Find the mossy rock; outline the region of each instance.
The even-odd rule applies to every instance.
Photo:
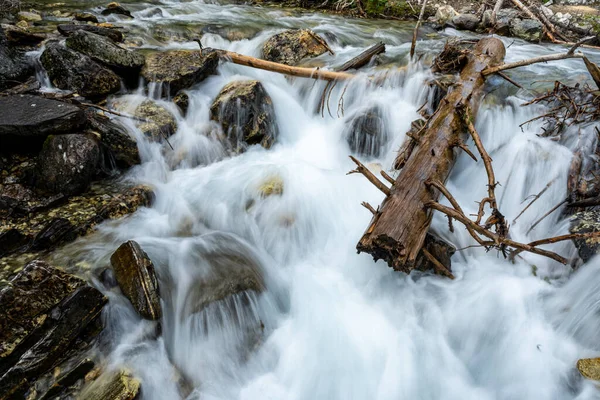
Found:
[[[590,358],[588,359],[579,359],[577,362],[577,368],[579,371],[585,378],[597,381],[600,381],[600,358]]]
[[[270,37],[263,46],[262,54],[265,60],[271,61],[288,65],[295,65],[305,58],[315,57],[324,53],[329,49],[322,43],[326,43],[323,38],[317,39],[318,35],[307,29],[291,29]]]
[[[121,369],[116,371],[104,373],[95,381],[85,388],[78,397],[79,400],[131,400],[136,399],[140,391],[141,383],[137,378],[134,378],[130,372],[124,369]]]
[[[279,175],[275,175],[262,182],[259,186],[258,190],[262,199],[267,197],[276,195],[277,196],[282,196],[284,189],[284,181]]]

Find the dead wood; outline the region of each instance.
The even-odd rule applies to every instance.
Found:
[[[468,55],[467,63],[461,71],[458,83],[452,86],[434,114],[428,121],[422,134],[402,169],[390,191],[390,195],[386,197],[357,246],[358,252],[368,252],[376,259],[384,259],[394,269],[409,272],[414,269],[415,261],[420,252],[431,221],[431,212],[425,208],[425,204],[437,200],[440,192],[431,189],[427,182],[434,181],[445,182],[455,161],[455,148],[463,141],[464,132],[462,120],[457,110],[463,103],[476,113],[485,79],[481,71],[501,63],[505,54],[505,47],[498,38],[482,38]]]
[[[385,52],[385,45],[383,42],[379,42],[368,48],[355,57],[349,60],[334,70],[341,72],[353,69],[358,69],[368,64],[373,57],[384,52]]]
[[[424,14],[426,8],[427,0],[423,0],[422,8],[421,9],[417,22],[413,31],[413,33],[410,51],[410,58],[413,59],[415,52],[416,44],[418,33]]]
[[[504,63],[504,64],[488,68],[481,73],[485,76],[496,73],[502,71],[544,62],[555,61],[567,59],[572,58],[584,58],[583,54],[579,52],[570,53],[561,53],[537,57],[529,59],[519,61],[511,63]]]

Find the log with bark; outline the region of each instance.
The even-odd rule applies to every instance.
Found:
[[[461,72],[458,82],[451,87],[434,114],[428,121],[415,148],[410,155],[383,202],[357,246],[357,251],[370,253],[375,260],[384,259],[391,268],[409,273],[415,267],[416,261],[421,252],[431,221],[431,212],[425,204],[438,200],[439,192],[426,183],[436,181],[444,182],[450,173],[456,157],[454,148],[460,146],[468,134],[458,110],[462,107],[469,107],[475,115],[481,97],[485,78],[482,73],[485,69],[501,64],[505,55],[505,47],[498,38],[482,38],[468,56],[468,60]]]

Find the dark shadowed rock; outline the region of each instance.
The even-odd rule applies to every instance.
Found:
[[[62,24],[57,26],[57,29],[62,35],[67,36],[79,31],[84,31],[93,33],[102,36],[106,37],[116,42],[123,42],[123,35],[120,31],[116,29],[108,28],[92,25],[82,24],[83,25],[67,24]]]
[[[39,232],[33,240],[31,247],[32,250],[42,250],[51,248],[56,245],[61,243],[64,241],[64,237],[70,234],[75,229],[69,220],[65,218],[54,218],[48,222],[44,228]]]
[[[495,32],[500,35],[506,36],[510,35],[510,27],[511,21],[517,20],[520,13],[518,10],[514,9],[505,8],[498,11],[496,21]]]
[[[96,16],[90,13],[77,13],[73,16],[76,21],[87,22],[98,23],[98,20]]]
[[[111,257],[111,262],[115,277],[123,293],[130,301],[137,312],[144,318],[151,320],[157,320],[161,318],[162,314],[160,300],[158,283],[153,264],[148,256],[135,241],[128,241],[120,246]]]
[[[6,231],[0,233],[0,258],[7,254],[21,250],[24,250],[28,248],[32,240],[32,237],[23,233],[18,230],[13,228]]]
[[[81,400],[132,400],[136,399],[140,389],[141,384],[139,380],[133,377],[130,372],[122,369],[117,371],[107,372],[103,374],[95,381],[88,386],[84,388],[78,399]]]
[[[126,9],[118,3],[114,2],[112,2],[107,5],[107,8],[102,11],[101,14],[105,16],[114,14],[118,15],[122,15],[126,16],[130,18],[133,18],[130,11]]]
[[[202,51],[173,50],[149,54],[146,58],[146,62],[141,74],[147,81],[159,83],[169,86],[168,93],[174,95],[179,91],[200,82],[209,76],[215,73],[218,66],[219,59],[217,53],[213,51]]]
[[[281,63],[288,65],[294,65],[303,59],[309,57],[315,57],[325,53],[328,49],[318,40],[314,38],[317,35],[306,29],[291,29],[275,35],[268,39],[263,48],[263,58],[269,61]]]
[[[100,135],[100,142],[108,152],[110,158],[114,160],[118,168],[127,168],[140,163],[140,157],[138,147],[136,142],[129,134],[126,129],[111,120],[107,117],[92,111],[86,113],[88,120],[90,129]]]
[[[48,44],[40,59],[52,82],[55,86],[61,89],[74,91],[85,97],[100,98],[119,91],[121,86],[119,77],[113,71],[100,65],[89,57],[63,47],[56,42]]]
[[[34,72],[34,68],[27,60],[24,54],[11,47],[8,42],[4,33],[4,29],[0,25],[0,91],[26,81]]]
[[[39,136],[46,136],[50,134],[56,134],[72,132],[83,126],[85,122],[85,116],[83,111],[77,106],[63,102],[32,95],[13,95],[0,98],[0,135]]]
[[[121,73],[127,75],[135,73],[136,77],[145,62],[145,57],[137,52],[119,47],[111,40],[103,36],[81,30],[70,35],[66,40],[66,46],[70,49],[86,55],[99,62],[114,69],[117,73]]]
[[[600,211],[592,210],[588,210],[579,212],[572,216],[571,218],[570,233],[587,233],[600,231]],[[577,239],[573,240],[573,241],[583,262],[588,262],[589,260],[600,252],[600,238],[596,237],[591,238]]]
[[[89,134],[51,135],[44,144],[43,148],[38,158],[36,178],[38,187],[53,193],[75,194],[80,193],[88,188],[97,171],[100,160],[100,149],[96,136]]]
[[[179,108],[184,116],[186,115],[189,105],[189,97],[187,93],[183,92],[179,92],[173,99],[173,101]]]
[[[229,83],[222,89],[213,103],[210,110],[212,119],[220,122],[225,133],[235,149],[239,149],[247,145],[259,144],[268,149],[274,142],[277,131],[274,108],[270,97],[259,81],[253,80],[251,81],[237,81]]]
[[[388,143],[388,135],[386,131],[381,109],[378,107],[371,107],[359,113],[351,120],[347,136],[347,140],[352,152],[362,156],[374,157],[378,157],[381,153],[382,148]]]
[[[470,14],[460,14],[452,18],[452,23],[456,28],[460,30],[464,30],[475,31],[479,23],[479,19],[476,15]]]
[[[35,46],[42,42],[46,38],[44,35],[33,33],[28,30],[12,25],[7,25],[3,24],[2,27],[9,43],[15,46]]]
[[[532,42],[539,42],[542,36],[543,29],[543,25],[539,21],[531,19],[520,19],[516,18],[510,21],[510,32],[513,36]]]

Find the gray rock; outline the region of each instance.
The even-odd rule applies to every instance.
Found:
[[[594,210],[586,210],[574,214],[571,218],[570,233],[587,233],[600,231],[600,211]],[[595,238],[579,239],[573,240],[580,257],[584,262],[588,262],[591,258],[600,253],[600,238],[596,237]]]
[[[353,153],[363,156],[372,157],[378,157],[389,140],[388,134],[385,130],[385,126],[380,107],[371,107],[359,113],[351,120],[348,131],[346,135],[348,143]]]
[[[115,161],[117,167],[125,169],[134,165],[140,164],[140,159],[139,150],[136,142],[124,128],[112,121],[107,117],[90,110],[87,114],[90,129],[96,132],[100,135],[100,141],[108,152],[110,158]]]
[[[166,108],[154,101],[149,99],[144,101],[132,111],[134,116],[143,121],[136,121],[137,128],[147,137],[151,140],[159,142],[175,133],[177,129],[177,123],[174,115]],[[113,106],[116,110],[123,111],[127,111],[124,103],[114,102]]]
[[[495,31],[497,34],[506,36],[510,35],[510,24],[512,20],[518,19],[519,14],[520,14],[518,10],[512,9],[504,9],[498,10]]]
[[[89,32],[106,37],[110,39],[115,42],[123,42],[123,35],[120,30],[115,29],[102,27],[93,25],[88,25],[62,24],[57,26],[57,29],[62,35],[67,36],[79,31],[85,31]]]
[[[34,72],[34,68],[27,60],[24,54],[11,47],[7,40],[3,29],[0,25],[0,90],[6,89],[26,81]]]
[[[68,133],[75,131],[84,125],[85,121],[84,112],[77,106],[67,103],[55,100],[32,95],[11,95],[13,96],[0,97],[0,109],[4,112],[0,112],[0,136],[5,135],[36,136],[46,136],[52,134]]]
[[[321,38],[322,42],[314,38],[317,35],[306,29],[291,29],[275,35],[268,39],[263,46],[262,54],[265,60],[281,63],[288,65],[295,65],[303,59],[309,57],[315,57],[324,53],[328,50],[323,44],[325,41]]]
[[[127,297],[139,315],[146,319],[153,320],[159,320],[162,315],[160,300],[158,281],[155,272],[153,263],[148,256],[141,248],[137,242],[130,240],[120,246],[111,257],[111,263],[115,278],[125,297]]]
[[[437,8],[436,12],[435,17],[436,22],[443,26],[448,22],[459,15],[459,14],[452,6],[448,5],[444,5]]]
[[[510,22],[510,32],[513,36],[532,42],[539,42],[541,38],[543,30],[543,25],[539,21],[531,19],[515,19]]]
[[[146,58],[146,62],[141,74],[147,81],[159,83],[168,87],[168,93],[174,95],[179,91],[200,82],[216,72],[219,60],[217,53],[209,50],[199,51],[175,50],[149,54]]]
[[[47,139],[39,156],[36,171],[37,186],[52,193],[75,194],[80,193],[86,190],[97,172],[100,160],[100,149],[97,139],[92,134],[67,134],[51,136]]]
[[[81,30],[70,35],[66,40],[66,46],[70,49],[91,57],[92,59],[110,67],[116,71],[127,75],[133,73],[138,74],[145,62],[145,57],[137,52],[122,48],[117,45],[111,40],[103,36]]]
[[[252,80],[250,81],[235,81],[228,84],[223,88],[211,106],[210,112],[212,119],[220,122],[230,142],[236,150],[242,149],[247,145],[259,144],[268,149],[276,138],[277,128],[272,100],[259,81]]]
[[[85,97],[96,98],[100,98],[119,91],[121,87],[120,79],[114,72],[109,69],[102,66],[88,57],[84,55],[63,47],[55,41],[47,45],[46,49],[42,54],[40,58],[42,65],[47,72],[53,84],[57,87],[61,89],[74,91]]]
[[[452,23],[456,28],[460,30],[464,30],[475,31],[479,23],[479,19],[477,16],[470,14],[460,14],[453,18]]]

